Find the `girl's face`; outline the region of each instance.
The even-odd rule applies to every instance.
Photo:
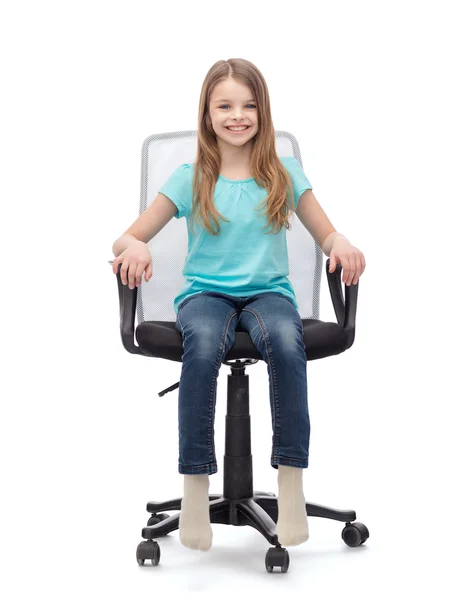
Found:
[[[258,116],[256,104],[251,91],[248,87],[232,78],[229,78],[216,85],[210,97],[209,112],[213,128],[216,134],[223,142],[235,146],[241,146],[249,142],[256,134],[258,130]],[[241,126],[241,124],[248,127],[242,131],[235,133],[227,128],[230,126]]]

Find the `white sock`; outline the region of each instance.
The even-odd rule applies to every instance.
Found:
[[[280,544],[284,546],[293,546],[298,545],[308,540],[309,536],[308,523],[306,509],[306,503],[303,491],[302,479],[303,469],[290,466],[278,465],[278,485],[279,489],[278,504],[278,519],[276,527],[277,536]]]
[[[185,475],[184,476],[184,490],[179,521],[179,535],[181,543],[185,546],[191,549],[198,549],[202,551],[206,551],[210,549],[212,545],[213,534],[210,522],[209,501],[209,474]]]

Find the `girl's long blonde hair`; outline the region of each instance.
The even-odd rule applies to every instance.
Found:
[[[216,62],[207,73],[201,90],[198,119],[198,144],[192,188],[192,218],[200,221],[211,235],[220,235],[219,218],[228,221],[216,208],[213,198],[214,190],[220,171],[220,155],[209,112],[210,96],[215,86],[221,81],[231,77],[248,86],[256,102],[258,118],[258,130],[252,141],[250,164],[251,174],[257,184],[267,190],[268,195],[264,201],[256,210],[266,205],[267,227],[272,224],[271,234],[277,227],[279,232],[283,226],[290,229],[288,218],[290,210],[294,212],[294,196],[290,177],[277,155],[275,145],[275,133],[271,116],[269,93],[264,77],[255,65],[245,59],[235,58]],[[217,226],[217,232],[212,231],[211,218]],[[290,200],[287,199],[287,188],[290,192]]]

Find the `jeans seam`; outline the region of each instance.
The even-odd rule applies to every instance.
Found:
[[[218,355],[214,370],[214,374],[210,397],[209,427],[208,430],[208,443],[212,460],[214,463],[215,449],[215,441],[212,435],[213,416],[215,408],[215,404],[216,396],[215,392],[218,370],[222,362],[225,349],[225,342],[231,319],[238,314],[235,312],[228,317],[226,325],[224,329],[220,347],[220,356]]]
[[[264,340],[267,347],[267,353],[269,358],[270,368],[272,376],[272,387],[274,392],[271,396],[273,406],[275,438],[271,457],[271,461],[277,456],[277,448],[279,448],[280,425],[279,424],[279,415],[278,392],[274,368],[274,363],[272,359],[272,352],[270,340],[263,321],[259,314],[248,308],[243,308],[241,312],[245,311],[249,312],[255,316],[262,329]]]

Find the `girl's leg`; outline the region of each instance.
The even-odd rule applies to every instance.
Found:
[[[289,298],[274,291],[254,296],[242,310],[239,319],[240,326],[248,332],[255,346],[259,350],[268,366],[273,434],[271,465],[278,470],[278,480],[279,494],[278,498],[279,516],[277,526],[277,533],[281,544],[288,545],[299,545],[309,538],[308,523],[302,481],[303,469],[308,467],[310,424],[307,398],[306,357],[302,323],[298,311]]]
[[[180,543],[192,549],[209,550],[212,545],[212,533],[209,510],[209,475],[218,471],[214,443],[214,426],[217,379],[222,361],[235,341],[236,311],[232,302],[216,293],[205,293],[192,296],[179,306],[176,327],[183,337],[182,371],[180,379],[178,409],[179,433],[179,452],[178,469],[184,476],[184,485],[179,524]]]

